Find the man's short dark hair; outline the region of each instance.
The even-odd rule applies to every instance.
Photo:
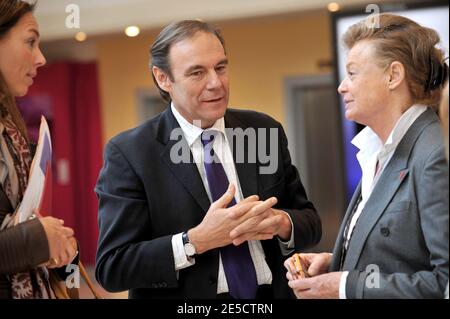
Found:
[[[158,88],[163,99],[168,102],[171,100],[170,95],[165,91],[160,88],[152,71],[154,65],[166,73],[171,81],[173,81],[173,76],[171,72],[169,61],[169,54],[171,46],[176,43],[194,36],[199,31],[213,34],[218,38],[225,51],[225,43],[219,29],[207,23],[197,20],[184,20],[179,22],[173,23],[165,27],[160,33],[151,47],[151,58],[150,67],[154,83]]]

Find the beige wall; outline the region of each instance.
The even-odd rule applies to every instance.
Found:
[[[249,108],[264,112],[284,123],[283,82],[286,76],[291,76],[322,73],[317,64],[318,60],[331,59],[331,39],[329,18],[327,12],[315,12],[313,13],[233,22],[219,23],[225,38],[230,65],[230,106],[238,108]],[[135,38],[127,38],[121,35],[105,37],[98,40],[99,72],[102,103],[103,135],[106,141],[119,132],[137,125],[136,91],[141,88],[152,88],[153,84],[148,67],[149,57],[149,48],[157,32],[148,32]]]

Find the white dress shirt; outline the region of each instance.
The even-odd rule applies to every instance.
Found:
[[[236,186],[235,199],[237,203],[243,200],[243,195],[235,167],[232,154],[225,131],[225,123],[223,117],[216,121],[212,127],[207,129],[219,132],[214,139],[213,149],[221,162],[228,178],[229,182]],[[208,197],[212,201],[204,165],[204,152],[200,137],[203,131],[203,129],[188,122],[176,109],[172,102],[171,109],[183,132],[191,151],[199,172]],[[272,284],[272,274],[265,260],[265,254],[260,241],[254,240],[248,242],[250,252],[255,268],[258,285]],[[175,265],[177,271],[195,264],[195,258],[188,260],[184,250],[182,238],[182,233],[172,236],[172,243]],[[226,279],[220,254],[219,255],[218,283],[217,294],[225,293],[229,292],[228,285]],[[293,228],[292,226],[291,239],[286,243],[279,241],[282,252],[286,255],[292,251],[294,244]]]
[[[347,248],[354,228],[359,217],[377,182],[384,169],[392,157],[398,145],[410,127],[421,114],[427,110],[426,106],[417,104],[409,108],[399,119],[391,132],[384,145],[376,133],[369,127],[364,128],[360,133],[353,138],[352,143],[360,150],[357,155],[358,161],[362,170],[361,191],[361,200],[354,215],[350,221],[348,234],[344,241],[345,248]],[[339,288],[339,299],[346,299],[346,294],[345,290],[348,271],[344,271],[341,277]]]

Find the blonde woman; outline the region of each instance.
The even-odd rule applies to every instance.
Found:
[[[344,100],[346,118],[367,126],[351,142],[360,149],[357,157],[362,169],[362,179],[351,201],[340,229],[333,253],[309,254],[302,255],[311,278],[297,279],[288,271],[289,284],[298,298],[442,298],[448,280],[449,264],[449,218],[448,166],[446,161],[439,119],[431,107],[438,105],[442,88],[448,75],[448,67],[444,62],[444,56],[436,46],[440,41],[438,34],[433,30],[421,26],[406,17],[390,14],[380,14],[378,28],[371,27],[371,21],[363,21],[350,27],[344,36],[344,42],[349,50],[347,58],[347,75],[338,89]],[[292,268],[290,258],[284,263],[288,270]]]

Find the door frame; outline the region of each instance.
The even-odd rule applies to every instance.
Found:
[[[327,73],[308,75],[286,77],[284,81],[284,98],[285,102],[284,105],[287,140],[291,142],[289,148],[293,164],[298,167],[300,172],[306,172],[308,168],[308,160],[307,156],[300,153],[298,157],[297,156],[298,152],[297,145],[300,145],[300,149],[306,149],[307,144],[305,135],[302,130],[298,135],[295,129],[295,125],[303,125],[303,123],[296,122],[295,110],[298,106],[296,103],[296,90],[307,87],[322,86],[333,86],[335,82],[333,73],[327,71]],[[307,173],[305,176],[301,176],[303,183],[309,186]],[[339,125],[339,129],[341,132],[341,122]],[[296,159],[299,158],[299,163]]]

